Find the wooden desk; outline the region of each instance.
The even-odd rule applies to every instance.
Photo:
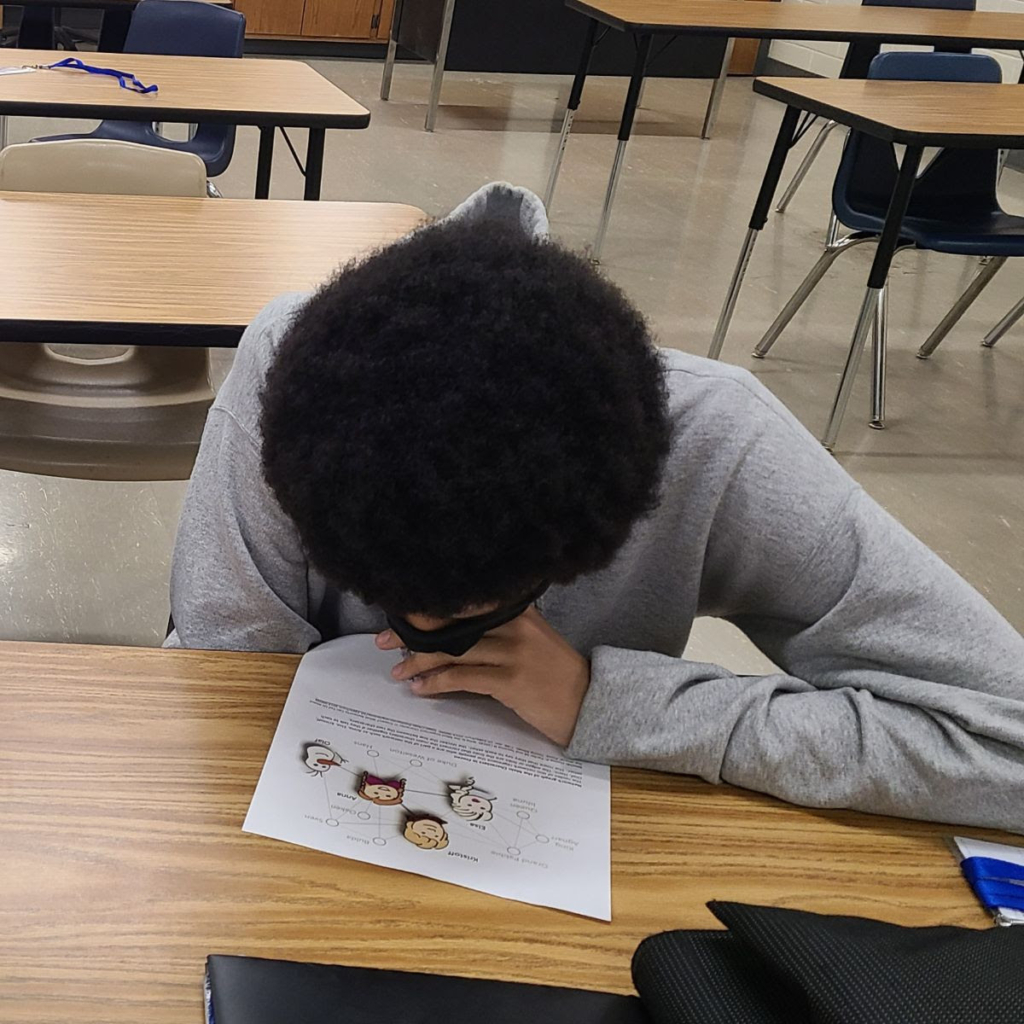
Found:
[[[768,77],[755,80],[754,91],[806,111],[833,119],[886,141],[929,146],[954,146],[958,148],[1021,148],[1024,144],[1024,87],[1016,84],[1001,84],[811,79]]]
[[[593,249],[594,259],[600,256],[654,37],[684,34],[736,38],[821,40],[826,41],[892,43],[969,48],[975,47],[1024,48],[1024,14],[996,12],[874,7],[816,3],[741,3],[736,0],[565,0],[567,6],[587,16],[590,20],[578,70],[570,93],[559,144],[546,191],[546,204],[550,206],[575,113],[579,105],[593,50],[599,41],[598,28],[629,32],[637,39],[637,56],[624,105],[618,136],[618,146],[609,179],[602,214]]]
[[[320,198],[325,129],[361,129],[369,125],[370,112],[302,61],[189,57],[125,53],[116,62],[148,85],[158,84],[157,94],[142,95],[119,87],[115,79],[71,70],[47,71],[0,77],[0,115],[19,115],[200,123],[205,122],[258,126],[261,132],[255,197],[266,198],[269,189],[275,127],[308,127],[305,198]],[[0,67],[54,63],[69,55],[61,51],[5,49],[0,50]]]
[[[757,236],[763,227],[788,153],[796,141],[798,117],[801,111],[822,115],[886,141],[907,144],[873,261],[861,310],[855,326],[847,360],[822,439],[827,449],[833,449],[854,381],[866,337],[888,274],[925,146],[968,148],[1013,149],[1024,146],[1024,86],[999,84],[857,80],[827,80],[771,77],[755,80],[754,91],[775,98],[787,105],[754,207],[740,255],[712,339],[708,357],[719,358]],[[947,316],[943,322],[946,330],[956,321]],[[928,341],[919,354],[929,355]]]
[[[298,659],[291,657],[7,643],[0,646],[4,685],[0,690],[3,870],[0,874],[0,1017],[1,1024],[171,1024],[199,1024],[203,961],[211,951],[501,978],[629,992],[629,956],[642,937],[665,928],[715,926],[704,901],[717,898],[883,918],[898,923],[985,926],[991,922],[975,903],[942,839],[952,828],[849,813],[805,811],[761,796],[680,777],[623,770],[613,772],[613,922],[609,924],[514,902],[243,833],[240,827]]]
[[[5,242],[0,248],[0,341],[128,343],[234,345],[253,316],[271,297],[289,290],[305,290],[320,284],[340,265],[364,251],[396,239],[424,221],[422,210],[399,204],[232,200],[0,192],[0,216]]]

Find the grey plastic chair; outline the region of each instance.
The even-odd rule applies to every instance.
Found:
[[[135,347],[92,345],[62,346],[26,343],[0,344],[0,468],[55,476],[109,480],[188,479],[214,393],[209,382],[210,357],[208,349],[158,346]],[[0,152],[0,190],[204,197],[206,193],[206,169],[202,160],[192,154],[112,140],[87,139],[12,145]]]

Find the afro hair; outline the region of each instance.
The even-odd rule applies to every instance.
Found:
[[[563,583],[608,565],[638,519],[655,506],[670,433],[662,363],[642,317],[619,291],[576,254],[498,223],[441,221],[342,270],[300,309],[279,346],[262,394],[263,469],[268,485],[296,525],[311,563],[331,582],[392,613],[449,617],[471,607],[517,600],[542,582]]]

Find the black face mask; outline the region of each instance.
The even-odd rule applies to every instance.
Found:
[[[524,612],[548,589],[546,583],[515,605],[501,607],[485,614],[456,620],[446,626],[433,630],[419,630],[403,617],[387,613],[386,618],[389,626],[398,636],[409,651],[420,653],[445,653],[456,657],[465,654],[488,632],[516,618]]]

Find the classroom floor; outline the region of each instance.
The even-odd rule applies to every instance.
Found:
[[[908,253],[898,257],[891,283],[889,430],[868,429],[866,362],[840,437],[836,457],[872,495],[986,595],[1019,630],[1024,625],[1024,322],[991,351],[979,348],[980,336],[1017,300],[1024,282],[1016,265],[1007,266],[931,361],[920,362],[913,353],[976,269],[971,259]],[[730,80],[713,142],[697,138],[707,94],[707,82],[651,80],[630,148],[604,253],[604,268],[648,315],[661,344],[705,354],[782,110],[775,102],[752,95],[749,79]],[[185,483],[117,484],[54,479],[3,472],[0,476],[0,638],[138,644],[158,644],[166,624],[169,560]],[[323,198],[409,202],[437,216],[488,180],[504,179],[542,192],[555,146],[569,80],[539,76],[448,75],[436,134],[421,131],[430,74],[425,67],[398,65],[390,103],[379,102],[380,63],[318,60],[312,64],[371,109],[373,122],[366,132],[329,132]],[[865,246],[840,261],[765,362],[750,358],[751,347],[818,255],[841,138],[836,132],[785,217],[772,217],[755,253],[724,357],[752,370],[816,433],[827,415],[865,283],[870,253]],[[614,146],[624,82],[594,78],[588,83],[551,213],[555,235],[573,247],[583,247],[594,235]],[[692,652],[749,672],[757,669],[760,657],[723,626],[701,623]],[[256,130],[242,128],[233,165],[217,183],[226,197],[250,197],[255,170]],[[301,178],[279,139],[272,192],[274,198],[301,197]],[[74,129],[75,123],[13,118],[9,141]],[[1024,211],[1024,176],[1008,169],[1001,184],[1007,207]],[[226,372],[231,353],[218,353],[218,371]]]

